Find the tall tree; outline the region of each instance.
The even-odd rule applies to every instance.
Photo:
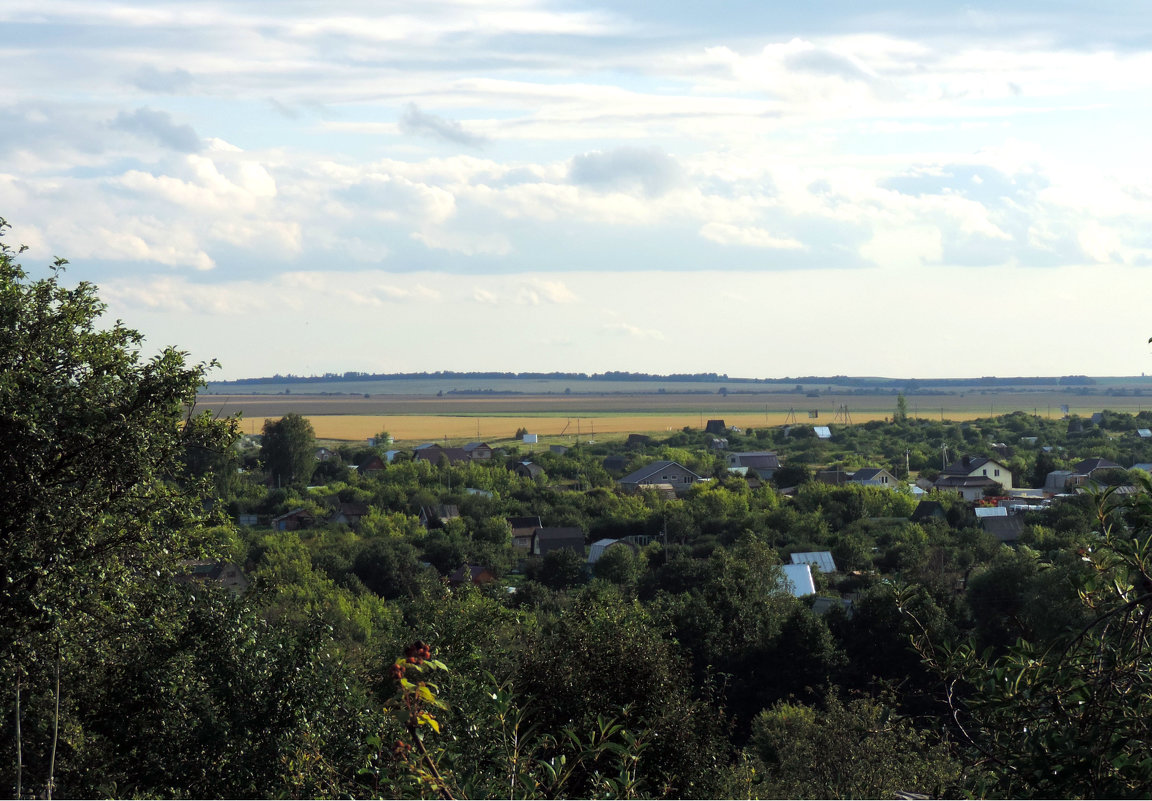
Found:
[[[311,423],[305,418],[293,412],[275,421],[266,421],[263,428],[263,439],[261,449],[261,461],[274,485],[283,486],[308,484],[315,468],[315,435]]]
[[[0,495],[0,683],[15,690],[0,703],[5,721],[14,719],[14,748],[2,751],[18,754],[13,774],[0,767],[3,784],[20,796],[37,792],[51,797],[77,738],[70,692],[76,655],[87,637],[85,655],[99,663],[125,621],[147,619],[152,626],[164,627],[163,616],[145,611],[179,568],[177,560],[199,553],[209,482],[189,475],[184,457],[193,448],[226,450],[236,434],[235,422],[190,413],[209,364],[186,365],[185,354],[169,347],[150,359],[142,358],[143,335],[117,322],[100,328],[104,307],[93,284],[81,282],[71,289],[62,282],[64,260],[57,260],[45,278],[32,279],[15,260],[17,252],[0,241],[0,479],[4,488]],[[61,793],[80,794],[62,784]]]
[[[143,336],[117,322],[102,330],[97,323],[105,308],[92,284],[83,281],[70,289],[62,283],[64,260],[57,260],[48,276],[33,281],[15,261],[17,252],[0,241],[0,473],[5,491],[0,492],[0,653],[32,634],[48,632],[81,613],[98,609],[105,617],[121,591],[170,568],[180,555],[189,551],[188,532],[204,517],[202,497],[185,478],[183,456],[191,444],[222,449],[235,433],[234,421],[189,414],[209,364],[186,365],[185,354],[169,347],[147,361],[140,356]]]

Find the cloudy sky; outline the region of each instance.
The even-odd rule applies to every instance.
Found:
[[[72,261],[67,277],[97,282],[112,314],[144,332],[152,346],[177,345],[197,359],[219,358],[218,378],[335,371],[518,370],[717,372],[756,377],[816,374],[915,376],[1130,374],[1152,371],[1147,297],[1152,289],[1152,18],[1141,3],[1006,0],[942,5],[921,2],[587,2],[552,0],[296,1],[5,0],[0,10],[0,214],[13,225],[6,240],[31,246],[21,261],[35,273],[55,255]]]

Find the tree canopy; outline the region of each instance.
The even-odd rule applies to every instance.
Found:
[[[159,571],[169,573],[175,558],[191,551],[188,534],[204,515],[200,496],[185,481],[183,455],[191,444],[220,446],[232,437],[233,423],[189,413],[209,364],[187,365],[184,353],[169,347],[147,360],[141,356],[143,336],[117,321],[104,328],[99,323],[105,308],[92,284],[83,281],[70,288],[63,283],[64,260],[57,260],[46,277],[33,280],[15,260],[17,252],[0,242],[0,448],[0,472],[4,485],[0,505],[0,650],[6,651],[30,633],[49,631],[79,612],[106,608],[123,588]]]
[[[291,413],[277,420],[269,420],[264,423],[261,451],[261,460],[274,486],[305,485],[310,481],[315,468],[315,435],[311,423],[299,414]]]

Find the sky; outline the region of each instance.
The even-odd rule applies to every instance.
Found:
[[[70,260],[65,280],[96,282],[110,316],[146,334],[149,347],[177,346],[197,361],[218,359],[214,380],[264,375],[453,370],[711,372],[747,377],[848,374],[896,376],[1129,375],[1152,371],[1147,297],[1152,289],[1152,17],[1139,2],[772,2],[330,1],[4,0],[0,13],[0,213],[11,225],[4,241],[30,247],[19,259],[35,277],[57,256]]]

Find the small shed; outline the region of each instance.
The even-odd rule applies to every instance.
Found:
[[[475,585],[481,585],[489,583],[495,580],[495,575],[491,568],[480,565],[465,564],[448,576],[448,584],[453,587],[468,583]]]
[[[566,549],[575,551],[583,557],[585,546],[585,536],[583,530],[578,527],[542,527],[535,530],[532,553],[542,557],[553,551]]]

